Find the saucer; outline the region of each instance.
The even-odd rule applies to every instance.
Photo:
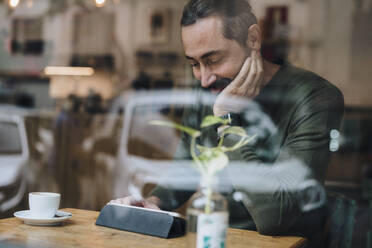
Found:
[[[59,225],[64,221],[71,218],[72,214],[68,212],[58,211],[57,212],[55,216],[51,218],[36,218],[31,216],[30,210],[26,210],[22,211],[14,212],[14,216],[24,221],[25,224],[39,226],[54,226]]]

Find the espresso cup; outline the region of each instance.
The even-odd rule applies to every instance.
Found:
[[[60,197],[61,197],[59,193],[39,192],[32,192],[34,193],[29,193],[29,205],[31,216],[34,218],[38,218],[43,219],[50,218],[54,217],[56,213],[59,208],[60,201]]]

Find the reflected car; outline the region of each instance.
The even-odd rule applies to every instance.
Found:
[[[0,110],[0,216],[4,216],[4,215],[18,206],[22,201],[26,192],[27,186],[26,171],[29,158],[29,152],[24,120],[21,114],[7,111]]]
[[[180,140],[180,135],[174,129],[167,127],[157,127],[149,124],[153,120],[181,122],[181,117],[173,114],[178,109],[185,109],[197,104],[208,106],[213,106],[217,95],[205,93],[198,95],[190,91],[174,91],[151,91],[127,94],[122,97],[121,105],[125,110],[120,146],[118,155],[115,185],[115,197],[130,195],[140,197],[144,195],[148,185],[160,185],[169,189],[184,191],[196,191],[199,185],[200,175],[191,165],[192,161],[186,158],[172,158]],[[284,161],[278,161],[273,168],[270,164],[264,165],[260,163],[234,160],[230,161],[229,165],[218,174],[218,191],[224,193],[239,192],[234,196],[234,200],[242,202],[247,209],[250,204],[249,199],[242,193],[241,189],[249,190],[258,194],[271,194],[284,187],[287,191],[302,192],[301,197],[296,199],[304,212],[318,208],[325,203],[325,193],[323,187],[317,181],[309,179],[310,172],[303,162],[295,157],[291,157]],[[268,115],[254,102],[247,99],[229,99],[229,104],[236,106],[241,106],[244,111],[243,117],[246,123],[249,123],[249,131],[253,132],[260,139],[264,140],[269,136],[274,136],[277,131],[276,126]]]

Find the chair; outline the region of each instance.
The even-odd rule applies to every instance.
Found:
[[[367,232],[367,248],[372,247],[372,179],[370,178],[365,178],[363,181],[362,187],[363,189],[363,198],[368,200],[369,202],[369,210],[368,208],[369,214],[369,229]]]
[[[332,192],[327,192],[327,216],[325,234],[325,240],[327,248],[352,248],[352,242],[353,232],[355,221],[355,216],[357,208],[357,205],[355,200],[347,198],[340,194]]]

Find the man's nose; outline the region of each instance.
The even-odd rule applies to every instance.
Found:
[[[217,77],[209,70],[205,68],[205,69],[203,68],[201,72],[201,83],[202,87],[207,88],[216,81]]]

